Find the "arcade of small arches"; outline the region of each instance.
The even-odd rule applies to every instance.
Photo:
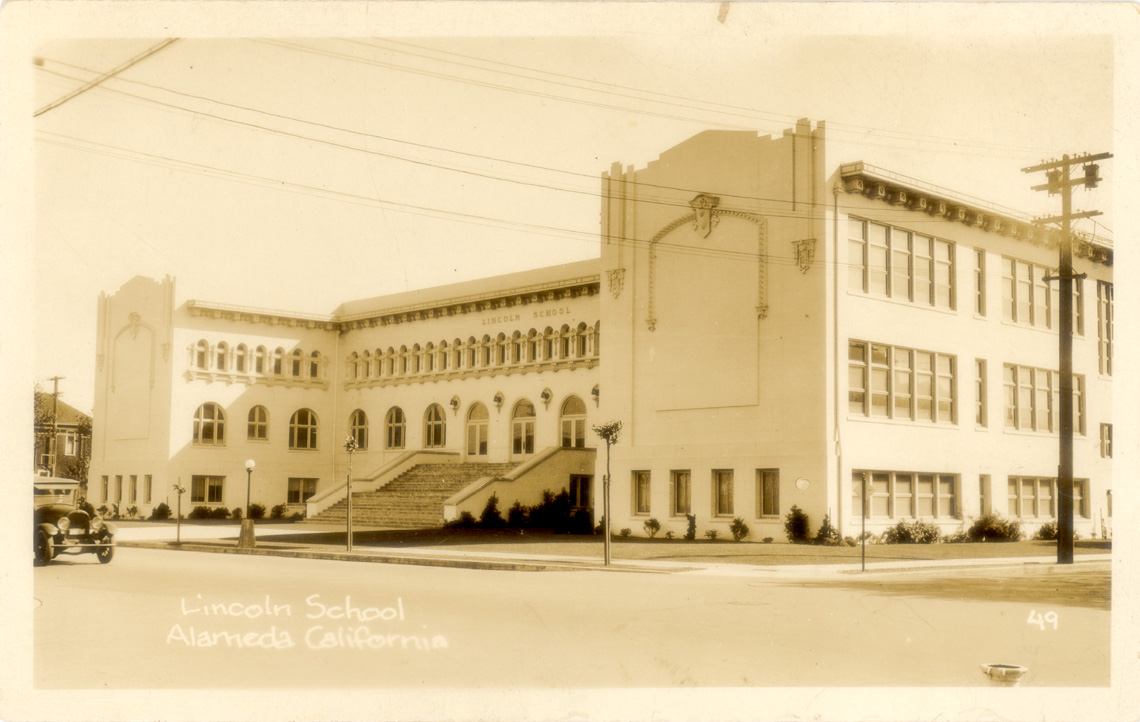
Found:
[[[584,321],[575,328],[565,324],[558,331],[548,326],[542,333],[533,328],[526,332],[516,331],[510,336],[500,332],[495,338],[485,334],[480,340],[471,335],[465,342],[458,338],[449,343],[445,340],[420,346],[367,350],[351,353],[346,360],[346,378],[349,385],[363,385],[407,382],[413,379],[446,374],[491,373],[502,370],[518,371],[539,370],[547,366],[576,365],[594,365],[598,360],[600,348],[600,321],[589,327]]]
[[[257,378],[324,382],[327,371],[327,357],[315,350],[308,354],[298,348],[287,353],[281,346],[271,351],[262,345],[252,349],[242,342],[231,348],[224,340],[213,345],[203,339],[188,348],[189,355],[188,362],[191,380],[200,376],[211,378],[227,375],[251,381]]]
[[[512,457],[529,456],[536,452],[535,434],[538,414],[533,403],[526,398],[517,400],[512,406],[509,419]],[[577,394],[565,397],[558,409],[559,445],[565,448],[586,448],[587,406]],[[195,410],[193,425],[193,443],[197,446],[225,446],[227,437],[227,415],[221,404],[206,401]],[[474,459],[487,456],[491,418],[486,405],[481,402],[473,402],[465,414],[465,454]],[[317,416],[310,408],[300,408],[293,413],[289,422],[288,449],[312,450],[317,448],[319,426]],[[433,402],[423,411],[421,444],[424,449],[441,449],[447,447],[447,422],[443,406]],[[384,416],[382,446],[384,450],[404,450],[407,443],[407,416],[400,406],[391,406]],[[247,441],[269,441],[269,411],[262,405],[253,405],[247,413]],[[370,443],[370,426],[367,412],[357,408],[349,415],[350,432],[360,451],[368,451]],[[495,404],[501,405],[501,395],[496,395]],[[457,410],[459,401],[453,399],[451,405]]]

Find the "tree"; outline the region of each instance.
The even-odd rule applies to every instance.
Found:
[[[622,427],[622,422],[620,420],[593,426],[593,430],[606,444],[606,474],[603,481],[604,491],[604,510],[603,514],[604,530],[604,563],[608,566],[610,562],[611,536],[610,529],[611,522],[610,505],[610,449],[612,445],[617,443]]]

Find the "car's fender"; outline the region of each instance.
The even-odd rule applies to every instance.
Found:
[[[107,536],[112,537],[117,534],[117,526],[111,523],[104,521],[103,526],[104,532]]]
[[[60,533],[59,529],[56,525],[46,522],[38,524],[36,528],[37,532],[43,532],[49,536],[53,537]]]

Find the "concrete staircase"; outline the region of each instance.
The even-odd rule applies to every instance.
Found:
[[[418,464],[375,491],[354,492],[352,496],[353,523],[369,526],[412,529],[442,527],[444,502],[456,492],[484,476],[502,476],[518,465],[513,463],[468,463],[464,464]],[[324,523],[345,522],[347,503],[342,499],[307,521]]]

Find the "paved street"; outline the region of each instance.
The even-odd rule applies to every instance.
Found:
[[[1064,590],[1078,587],[1107,589],[1108,563],[1085,563],[1071,568],[995,569],[799,578],[793,573],[724,574],[711,570],[672,574],[595,571],[508,572],[120,548],[113,563],[105,566],[80,556],[35,569],[35,678],[37,686],[69,688],[523,687],[989,685],[978,666],[988,661],[1028,666],[1024,686],[1107,686],[1110,619],[1101,595],[1082,596]],[[85,649],[102,649],[97,668],[74,651],[77,638]],[[1029,624],[1032,612],[1055,621]]]

